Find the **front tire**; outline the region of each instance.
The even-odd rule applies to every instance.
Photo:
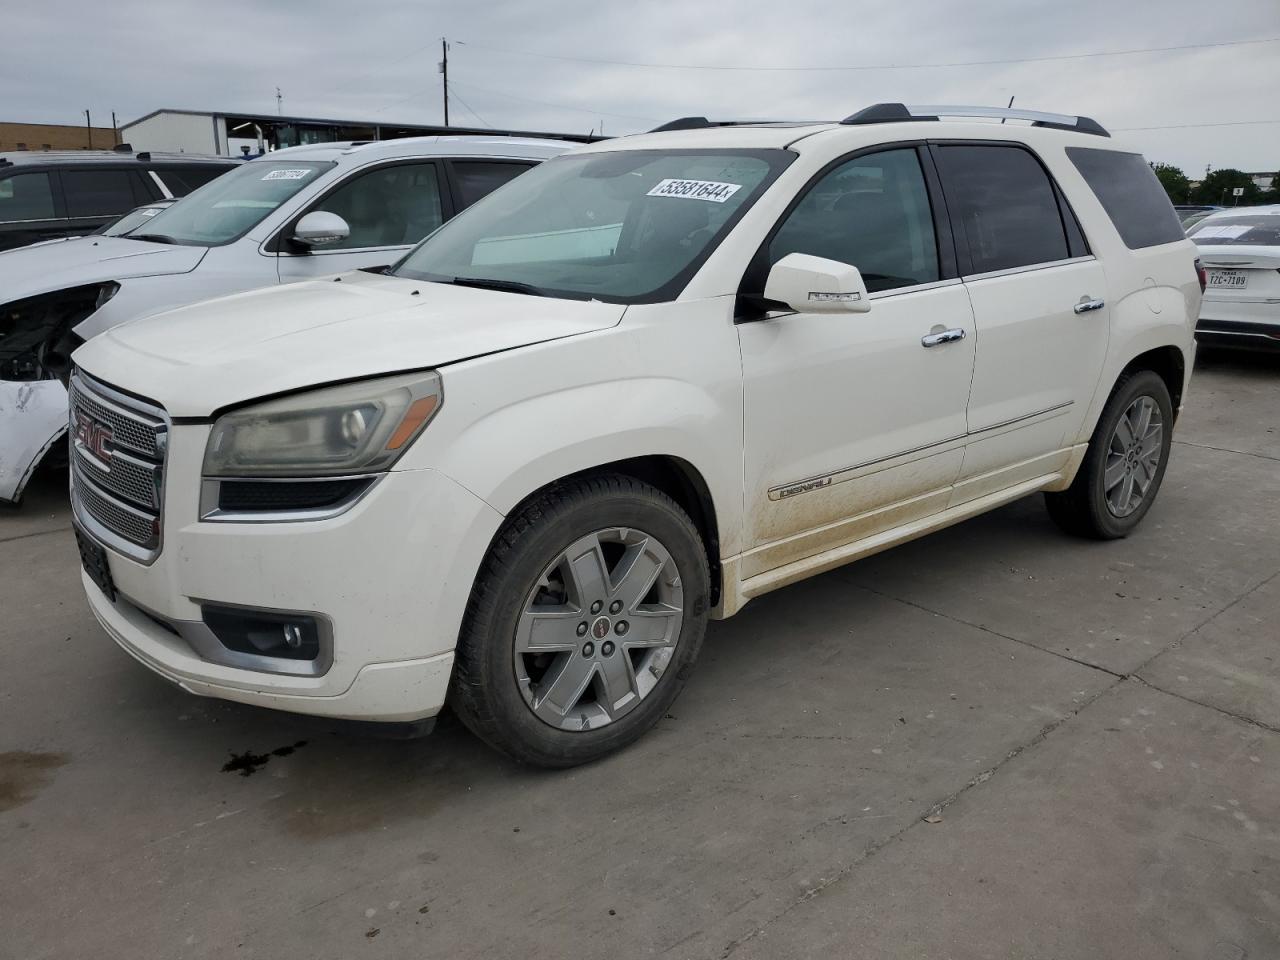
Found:
[[[1050,517],[1067,533],[1094,539],[1124,538],[1139,524],[1154,501],[1167,467],[1173,420],[1172,402],[1165,381],[1151,370],[1141,370],[1123,377],[1107,402],[1073,483],[1066,491],[1044,494]]]
[[[548,489],[509,517],[494,541],[474,585],[457,646],[450,702],[464,723],[480,738],[517,761],[547,767],[567,767],[595,760],[636,740],[662,717],[687,680],[704,636],[710,603],[709,571],[704,545],[692,521],[674,501],[656,488],[621,474],[567,480]]]

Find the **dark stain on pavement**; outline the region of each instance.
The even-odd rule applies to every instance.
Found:
[[[0,752],[0,812],[16,808],[29,802],[52,781],[53,772],[68,762],[70,755],[63,753],[45,753],[22,751]]]
[[[307,741],[301,740],[291,745],[282,746],[263,754],[256,754],[251,751],[246,751],[239,754],[232,752],[229,759],[222,767],[223,772],[239,773],[242,777],[249,777],[259,769],[268,763],[272,756],[287,757],[300,748],[306,746]]]

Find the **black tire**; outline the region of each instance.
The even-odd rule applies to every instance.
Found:
[[[1173,414],[1169,391],[1163,379],[1152,370],[1139,370],[1123,376],[1117,384],[1102,413],[1076,477],[1066,491],[1045,494],[1046,505],[1050,516],[1059,527],[1072,535],[1103,540],[1125,537],[1139,524],[1155,500],[1167,466],[1172,434]],[[1104,475],[1110,442],[1120,419],[1133,403],[1144,396],[1155,402],[1163,419],[1160,455],[1154,478],[1137,508],[1126,516],[1117,516],[1108,503],[1104,486]]]
[[[704,544],[691,519],[672,499],[652,486],[623,475],[601,475],[565,481],[547,489],[511,515],[495,538],[473,586],[455,654],[449,703],[466,726],[482,740],[519,762],[546,767],[564,768],[592,761],[632,743],[661,719],[687,680],[704,637],[710,604],[709,570]],[[525,700],[514,667],[516,629],[524,607],[547,565],[578,538],[610,526],[640,529],[660,541],[675,562],[683,592],[683,617],[673,655],[660,679],[632,710],[597,729],[571,731],[557,728],[539,718]]]

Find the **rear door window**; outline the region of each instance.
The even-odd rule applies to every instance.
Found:
[[[971,263],[968,273],[979,274],[1065,260],[1070,256],[1067,234],[1053,183],[1036,157],[1020,147],[999,144],[987,145],[956,144],[939,146],[935,152],[947,202],[958,232],[957,241],[966,243]]]
[[[470,161],[453,161],[452,165],[459,212],[495,190],[520,174],[528,170],[533,164],[513,162]]]
[[[1136,249],[1183,240],[1184,231],[1165,190],[1149,165],[1140,154],[1091,148],[1067,147],[1066,153],[1095,194],[1127,247]]]
[[[140,195],[129,171],[116,169],[67,170],[61,172],[64,193],[69,218],[86,218],[118,215],[151,198],[145,194]]]
[[[13,222],[55,219],[55,212],[51,180],[48,172],[31,172],[27,173],[17,173],[0,180],[0,222]]]

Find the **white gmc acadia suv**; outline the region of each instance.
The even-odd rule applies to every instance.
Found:
[[[837,123],[718,124],[690,117],[645,135],[595,144],[532,169],[447,223],[386,271],[353,273],[214,300],[120,326],[78,349],[72,383],[72,493],[89,604],[109,634],[139,661],[193,693],[330,717],[419,722],[449,704],[481,738],[519,760],[556,767],[590,760],[633,741],[663,715],[690,673],[709,617],[729,617],[758,595],[1043,490],[1052,517],[1069,532],[1106,539],[1129,534],[1153,504],[1168,460],[1172,428],[1189,380],[1202,288],[1192,246],[1144,159],[1112,147],[1093,120],[1032,112],[878,104]]]

